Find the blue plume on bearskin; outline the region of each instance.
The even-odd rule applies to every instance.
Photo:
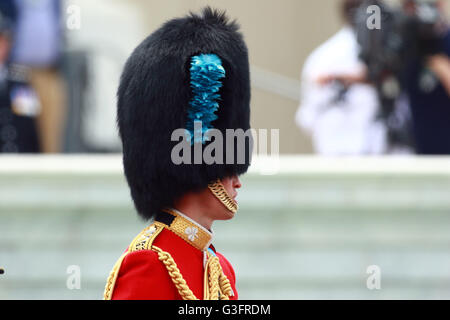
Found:
[[[189,132],[191,137],[191,143],[205,143],[208,139],[206,132],[212,128],[212,122],[218,118],[215,113],[219,107],[218,101],[220,98],[219,91],[222,86],[220,79],[225,78],[225,70],[222,65],[221,59],[215,54],[202,54],[191,57],[191,62],[190,73],[191,79],[190,83],[193,95],[189,103],[189,108],[187,112],[187,121],[186,128]],[[198,121],[201,122],[201,132],[194,132],[194,123]]]

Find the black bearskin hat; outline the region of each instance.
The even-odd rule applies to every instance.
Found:
[[[225,140],[226,129],[242,130],[246,132],[250,129],[250,86],[248,56],[247,48],[236,22],[230,22],[223,12],[219,12],[207,7],[199,15],[193,14],[168,21],[144,40],[134,51],[126,62],[119,85],[117,118],[120,137],[122,138],[124,170],[137,211],[145,219],[151,218],[163,208],[172,206],[175,200],[187,192],[203,190],[210,183],[228,176],[239,175],[247,171],[250,161],[252,145],[251,138],[245,142],[245,161],[236,161],[236,151],[233,156],[235,161],[225,162],[227,150]],[[180,142],[171,140],[173,131],[182,127],[188,132],[192,132],[192,121],[198,116],[209,129],[217,129],[224,135],[223,163],[205,164],[187,163],[175,164],[171,159],[172,149]],[[206,71],[212,65],[217,68],[212,71],[214,79],[205,78],[193,59],[207,58],[198,64],[206,63]],[[203,149],[213,142],[206,139],[201,142]],[[206,107],[203,98],[209,94],[211,99]],[[194,150],[194,138],[190,146]]]

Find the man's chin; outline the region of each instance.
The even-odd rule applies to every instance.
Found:
[[[225,208],[220,212],[220,218],[216,220],[230,220],[235,217],[235,213]]]

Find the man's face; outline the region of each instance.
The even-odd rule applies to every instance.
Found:
[[[362,5],[363,1],[364,0],[341,0],[340,9],[345,22],[351,25],[354,25],[356,20],[355,19],[358,8]]]
[[[207,196],[210,209],[210,213],[214,220],[226,220],[231,219],[235,214],[228,210],[220,200],[216,198],[210,190],[207,190]],[[222,184],[227,192],[230,198],[237,202],[236,198],[238,194],[237,188],[238,190],[242,185],[237,175],[233,175],[235,176],[228,177],[221,180]]]
[[[221,180],[221,181],[227,192],[230,197],[235,201],[238,193],[237,189],[239,189],[242,185],[238,176],[237,175],[233,175],[235,176],[225,178]]]

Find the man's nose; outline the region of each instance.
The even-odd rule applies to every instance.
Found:
[[[237,189],[241,188],[242,184],[238,176],[235,176],[233,179],[233,188]]]

